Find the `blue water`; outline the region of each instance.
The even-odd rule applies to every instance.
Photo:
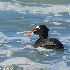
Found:
[[[12,70],[70,70],[70,3],[69,5],[70,1],[68,0],[58,0],[60,1],[55,0],[51,1],[53,0],[28,0],[30,1],[26,0],[25,1],[23,0],[0,0],[0,70],[4,70],[3,69],[7,70],[11,70],[12,67]],[[40,48],[36,48],[36,50],[33,46],[34,42],[38,39],[38,36],[34,36],[34,35],[30,37],[25,36],[29,31],[33,30],[36,26],[40,25],[43,24],[47,26],[50,30],[49,31],[49,37],[56,38],[61,41],[64,45],[64,51],[57,51],[50,49]]]

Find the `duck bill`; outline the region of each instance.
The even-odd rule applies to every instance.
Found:
[[[27,36],[31,36],[33,33],[33,31],[30,31],[30,32],[25,35]]]
[[[30,32],[25,35],[28,36],[34,35],[32,34],[38,30],[32,30],[34,31],[30,31]]]

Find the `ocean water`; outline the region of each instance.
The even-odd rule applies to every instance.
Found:
[[[0,70],[70,70],[70,1],[68,0],[0,0]],[[34,29],[37,25],[40,25],[43,24],[47,26],[50,30],[49,31],[49,37],[56,38],[61,41],[64,45],[64,51],[57,51],[50,49],[40,48],[40,47],[35,49],[33,46],[34,42],[38,39],[38,36],[34,36],[34,35],[30,37],[25,36],[28,32]]]

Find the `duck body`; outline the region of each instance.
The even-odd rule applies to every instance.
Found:
[[[28,34],[27,35],[27,36],[31,36],[32,34],[39,35],[39,39],[35,42],[34,46],[35,48],[39,47],[43,47],[47,49],[63,49],[64,47],[62,43],[58,40],[55,38],[48,38],[48,33],[49,29],[44,25],[39,25],[41,26],[38,26]]]
[[[35,42],[34,46],[35,48],[39,47],[43,47],[47,49],[63,49],[64,48],[62,43],[58,40],[54,38],[47,39],[41,38],[40,38]]]

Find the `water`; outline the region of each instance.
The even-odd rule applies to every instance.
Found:
[[[4,0],[0,0],[0,70],[70,70],[70,1],[68,0],[36,0]],[[59,40],[64,44],[64,52],[54,51],[56,50],[42,48],[38,48],[36,49],[32,46],[38,37],[39,36],[34,36],[34,35],[30,37],[27,37],[24,35],[33,29],[38,25],[40,25],[43,24],[47,26],[50,30],[49,33],[49,37],[57,38]]]

